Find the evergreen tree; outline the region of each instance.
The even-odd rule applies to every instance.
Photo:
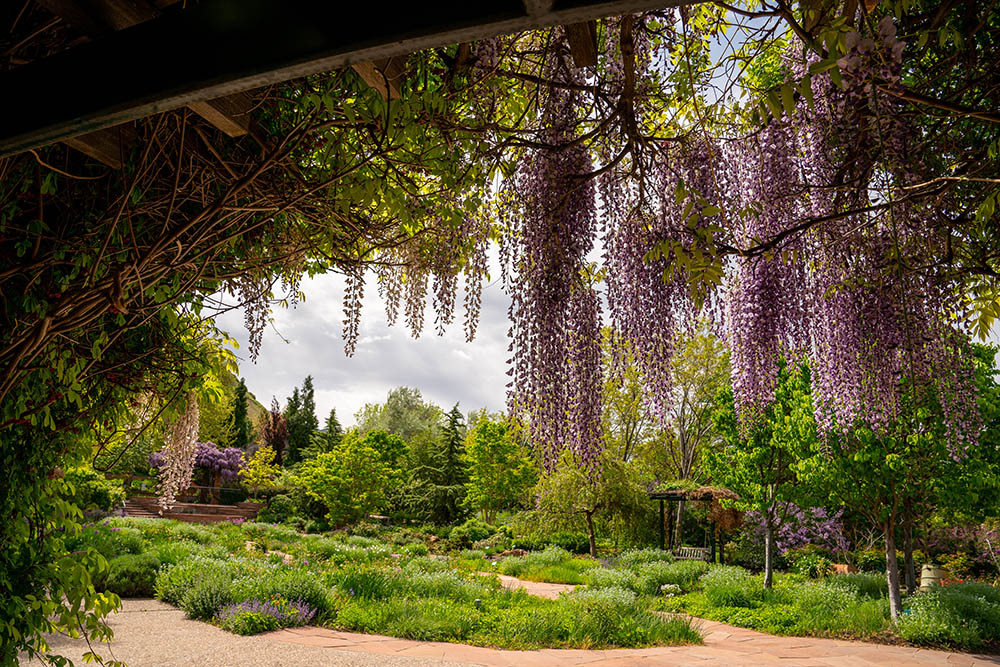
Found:
[[[329,444],[329,448],[331,449],[339,445],[343,437],[343,429],[336,415],[336,409],[332,408],[330,413],[325,422],[325,437]]]
[[[289,447],[286,459],[286,464],[294,464],[301,460],[306,450],[310,445],[313,434],[317,431],[319,422],[315,414],[315,392],[311,375],[305,378],[301,390],[297,386],[293,391],[292,397],[289,398],[286,414],[289,432]]]
[[[248,390],[245,381],[242,377],[235,390],[235,394],[232,403],[232,413],[231,418],[233,434],[231,446],[244,450],[248,448],[251,438],[252,429],[248,414],[248,403],[247,396]]]
[[[468,474],[463,460],[464,452],[465,427],[462,414],[456,405],[445,417],[445,422],[440,431],[441,435],[430,438],[432,431],[419,434],[409,444],[412,469],[408,486],[405,493],[405,501],[411,512],[425,519],[442,524],[452,523],[467,513],[462,505],[465,499]]]

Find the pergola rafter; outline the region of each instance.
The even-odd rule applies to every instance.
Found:
[[[0,90],[19,103],[6,106],[0,130],[0,156],[9,155],[188,105],[197,104],[316,73],[364,63],[377,62],[421,50],[535,28],[584,23],[596,18],[688,4],[695,0],[483,0],[479,2],[361,3],[352,6],[353,16],[344,16],[343,5],[292,0],[276,3],[269,0],[208,0],[192,7],[161,15],[0,74]],[[579,62],[588,62],[587,54],[581,51]]]

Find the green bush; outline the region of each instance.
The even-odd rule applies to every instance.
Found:
[[[427,545],[422,543],[410,543],[412,544],[407,544],[402,547],[402,551],[406,554],[412,556],[427,556],[429,552],[429,549]]]
[[[963,583],[946,586],[920,593],[911,597],[905,614],[899,619],[897,626],[899,634],[913,643],[976,648],[984,643],[1000,640],[1000,590],[985,584]]]
[[[619,588],[634,591],[639,588],[638,578],[632,571],[599,567],[591,570],[586,573],[585,580],[588,586],[593,589]]]
[[[544,539],[551,546],[556,546],[574,554],[585,554],[589,553],[589,537],[584,533],[564,532],[555,532]]]
[[[850,574],[832,576],[827,581],[828,585],[846,588],[853,591],[857,596],[866,598],[875,599],[887,597],[888,586],[886,576],[868,573],[852,573]]]
[[[227,616],[220,624],[221,628],[238,635],[247,636],[280,629],[282,625],[274,615],[248,611]]]
[[[486,597],[490,592],[490,588],[481,581],[473,581],[464,578],[452,570],[436,572],[405,572],[400,582],[401,593],[410,597],[438,597],[461,601],[470,602],[476,599]]]
[[[205,550],[198,545],[188,541],[180,541],[178,542],[168,542],[156,545],[148,552],[156,556],[162,565],[167,566],[175,565],[197,554],[203,553]]]
[[[245,576],[234,582],[231,593],[233,600],[239,602],[250,599],[268,600],[276,597],[286,600],[298,600],[306,603],[322,616],[335,612],[336,603],[330,592],[313,573],[300,569],[285,569],[281,568],[270,572],[265,572],[256,576]]]
[[[154,588],[157,572],[160,567],[161,563],[155,554],[147,553],[145,554],[129,554],[116,557],[109,561],[107,570],[99,578],[95,578],[95,588],[115,593],[121,597],[151,597],[154,593]]]
[[[638,585],[637,592],[648,595],[658,595],[662,586],[669,585],[680,586],[677,580],[677,571],[676,564],[665,561],[652,561],[642,563],[636,568],[636,572]]]
[[[693,590],[702,576],[709,571],[710,567],[708,563],[698,560],[683,560],[670,564],[668,568],[664,568],[664,573],[661,579],[661,585],[667,583],[676,585],[686,592]]]
[[[206,573],[195,581],[184,593],[180,600],[179,607],[191,618],[202,620],[210,620],[219,608],[235,601],[233,595],[233,584],[229,573],[224,570],[215,570]]]
[[[387,569],[361,565],[362,566],[348,566],[341,570],[331,574],[331,579],[343,595],[348,597],[372,600],[386,600],[399,590],[400,584],[395,572]]]
[[[579,589],[568,596],[564,602],[571,610],[570,643],[587,647],[614,646],[643,646],[655,644],[700,643],[700,636],[691,627],[689,619],[673,618],[663,618],[652,613],[643,605],[632,591],[616,587],[599,589]]]
[[[345,629],[371,633],[378,633],[423,641],[455,641],[467,638],[474,628],[476,615],[474,608],[456,604],[450,600],[432,599],[393,599],[382,602],[369,599],[356,599],[347,604],[338,612],[336,624]]]
[[[287,494],[278,494],[269,499],[266,505],[259,510],[257,517],[257,521],[268,523],[284,523],[295,516],[296,508],[295,502],[291,496]]]
[[[149,541],[145,538],[142,532],[136,528],[126,527],[118,528],[113,526],[111,537],[112,547],[116,555],[125,554],[140,554],[149,549],[151,545]]]
[[[673,556],[669,551],[661,549],[651,548],[645,548],[643,549],[636,549],[626,550],[622,552],[617,561],[618,567],[632,568],[636,568],[644,564],[654,562],[673,562]]]
[[[813,579],[827,576],[832,570],[832,564],[829,559],[821,555],[813,553],[799,555],[794,562],[794,570],[798,573],[802,575]]]
[[[116,507],[120,508],[125,499],[125,494],[121,480],[110,480],[89,466],[67,468],[64,477],[66,482],[70,483],[74,489],[74,495],[67,499],[82,510],[86,510],[95,508],[105,512],[109,512]]]
[[[226,562],[202,556],[195,556],[170,567],[161,568],[156,578],[154,588],[155,597],[170,604],[179,605],[184,596],[201,578],[219,573],[225,573],[227,569]]]
[[[700,579],[705,597],[710,604],[715,607],[747,607],[756,599],[760,597],[748,572],[742,568],[734,566],[718,566],[713,568],[705,574]]]
[[[453,528],[449,535],[449,541],[455,549],[471,548],[473,543],[487,538],[496,532],[495,528],[475,518],[470,518],[460,525]]]
[[[413,558],[403,566],[403,572],[414,572],[418,571],[429,572],[444,571],[450,569],[448,562],[443,560],[438,559],[427,556],[418,556]]]

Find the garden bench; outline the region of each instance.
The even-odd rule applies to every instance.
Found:
[[[676,560],[698,560],[709,561],[709,548],[699,547],[682,546],[677,548],[673,551],[673,555]]]

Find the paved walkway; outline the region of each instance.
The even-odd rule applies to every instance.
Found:
[[[640,649],[507,651],[458,644],[414,641],[382,636],[342,632],[314,627],[288,629],[251,637],[239,637],[205,623],[185,619],[182,611],[156,600],[123,600],[123,611],[108,619],[116,634],[110,653],[104,645],[95,647],[101,655],[124,661],[131,667],[198,665],[203,667],[313,665],[409,667],[475,665],[506,667],[555,667],[565,665],[586,665],[590,667],[652,666],[656,665],[718,667],[738,665],[762,665],[844,667],[880,665],[891,666],[929,665],[998,667],[1000,656],[975,655],[829,639],[778,637],[700,619],[695,622],[704,637],[704,645]],[[572,586],[521,581],[504,576],[504,586],[523,586],[529,593],[552,597]],[[82,656],[88,649],[85,642],[58,637],[51,640],[53,650],[82,664]]]

